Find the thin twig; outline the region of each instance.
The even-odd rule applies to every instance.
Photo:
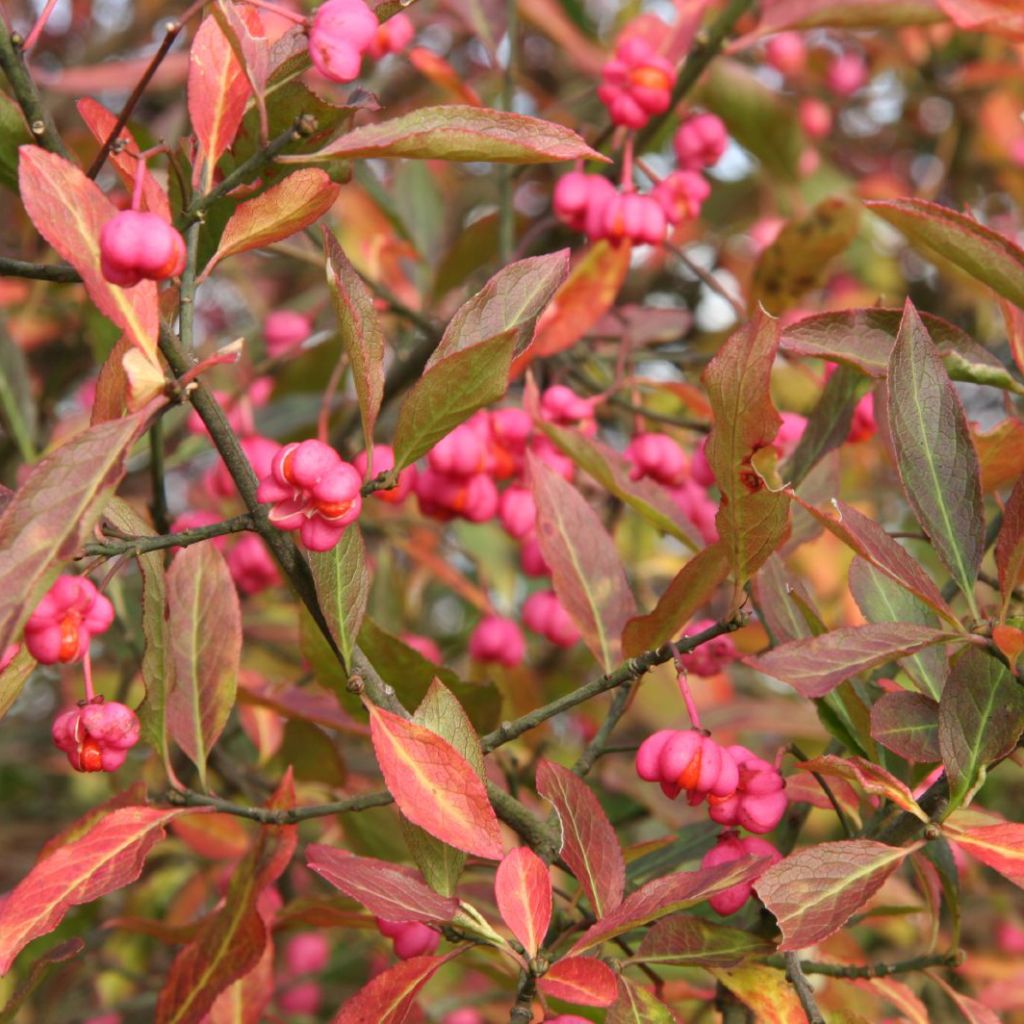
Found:
[[[825,1024],[825,1020],[818,1006],[811,986],[801,967],[799,956],[796,952],[786,952],[784,956],[787,978],[794,989],[807,1017],[810,1024]]]
[[[184,547],[216,537],[254,529],[254,520],[251,514],[245,513],[221,522],[172,533],[154,536],[112,537],[104,541],[86,543],[83,548],[83,553],[87,556],[112,557],[117,555],[126,554],[136,556],[147,552],[175,547]]]
[[[799,961],[802,974],[853,979],[881,978],[923,970],[937,966],[953,967],[960,962],[960,954],[954,951],[940,954],[929,954],[891,963],[881,962],[861,965],[853,964],[835,964],[811,961]],[[769,966],[782,967],[788,965],[784,957],[772,956],[763,961]]]
[[[50,114],[42,102],[38,90],[20,51],[23,41],[19,35],[10,31],[4,19],[0,17],[0,66],[7,78],[14,96],[26,119],[30,132],[40,146],[67,159],[69,155]]]
[[[44,264],[25,261],[7,257],[0,257],[0,277],[16,277],[40,280],[63,284],[80,283],[82,279],[75,269],[66,264]]]

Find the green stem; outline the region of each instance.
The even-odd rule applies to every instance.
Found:
[[[254,529],[254,520],[251,514],[245,513],[227,520],[201,527],[156,536],[114,537],[104,541],[86,543],[83,549],[85,556],[112,557],[124,554],[135,556],[152,551],[176,547],[184,547],[216,537]]]
[[[163,420],[156,419],[150,429],[149,435],[150,445],[150,466],[152,486],[152,495],[150,510],[154,526],[158,533],[165,534],[170,530],[170,523],[166,493],[163,426]]]
[[[21,50],[22,38],[10,31],[4,19],[0,17],[0,67],[6,76],[12,91],[26,119],[30,132],[40,146],[67,159],[70,157],[51,116],[43,104],[38,91],[24,60]]]

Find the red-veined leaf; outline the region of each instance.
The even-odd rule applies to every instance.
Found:
[[[745,857],[732,862],[691,872],[678,872],[655,879],[633,892],[615,909],[585,932],[569,951],[570,955],[581,953],[630,930],[688,908],[734,885],[755,880],[764,870],[768,858]]]
[[[759,312],[749,324],[733,334],[708,365],[702,376],[713,412],[714,423],[706,445],[706,454],[723,497],[715,522],[737,586],[741,587],[787,537],[789,530],[789,502],[783,494],[769,490],[751,462],[760,452],[770,446],[782,422],[770,396],[770,376],[779,341],[779,322]]]
[[[674,1013],[647,988],[642,986],[623,975],[619,979],[620,992],[618,1000],[608,1009],[605,1019],[606,1024],[677,1024],[677,1019]]]
[[[844,502],[834,499],[832,504],[836,515],[815,508],[794,495],[794,500],[827,529],[865,560],[913,594],[953,625],[959,621],[934,582],[916,560],[878,524]]]
[[[103,225],[118,212],[116,207],[80,169],[59,156],[32,145],[20,148],[19,177],[21,198],[35,227],[51,246],[79,272],[90,297],[100,311],[127,334],[149,363],[160,370],[156,353],[159,322],[156,283],[145,279],[131,288],[121,288],[106,281],[100,270],[99,236]]]
[[[260,957],[252,969],[232,983],[218,995],[211,1007],[207,1019],[203,1024],[259,1024],[266,1020],[265,1012],[275,992],[274,945],[269,935]]]
[[[746,663],[755,669],[789,684],[806,698],[822,697],[848,678],[939,643],[963,639],[963,635],[950,633],[909,623],[883,623],[842,628],[820,635],[783,644],[758,656],[746,659]]]
[[[758,964],[744,966],[733,969],[715,969],[711,972],[719,982],[752,1011],[758,1024],[806,1024],[808,1018],[794,988],[787,979],[784,971]]]
[[[866,792],[883,797],[924,822],[929,820],[927,815],[921,810],[908,787],[883,768],[857,756],[842,758],[832,755],[825,755],[800,763],[800,767],[820,775],[837,777],[856,784]]]
[[[648,650],[655,649],[674,638],[699,608],[707,602],[715,589],[727,576],[729,569],[726,547],[720,542],[716,542],[693,556],[675,576],[650,613],[630,619],[626,624],[623,633],[623,654],[628,657],[634,657]]]
[[[200,26],[192,42],[189,58],[188,87],[188,107],[193,129],[200,143],[206,163],[206,181],[212,183],[214,166],[234,139],[242,120],[251,92],[251,87],[229,41],[215,18],[207,17]]]
[[[569,252],[564,249],[557,252],[521,260],[510,264],[493,276],[479,292],[461,306],[448,323],[441,341],[426,364],[425,373],[446,357],[508,331],[515,331],[514,354],[520,354],[530,343],[539,317],[568,274]]]
[[[615,909],[622,903],[625,884],[625,866],[618,838],[596,796],[583,780],[569,770],[553,762],[541,759],[536,772],[536,792],[552,803],[560,820],[562,836],[561,856],[581,885],[599,920]]]
[[[745,931],[693,916],[680,914],[665,919],[657,923],[646,933],[635,955],[630,958],[630,962],[728,968],[737,966],[750,958],[767,956],[775,949],[771,943]]]
[[[889,363],[887,416],[897,464],[907,498],[933,546],[973,608],[973,589],[984,548],[984,521],[978,460],[960,400],[913,305],[908,301]]]
[[[173,668],[173,680],[166,696],[166,721],[168,733],[195,765],[204,784],[208,753],[221,734],[235,700],[242,639],[241,615],[238,594],[224,558],[212,543],[188,546],[177,553],[166,575],[168,652]]]
[[[18,1024],[19,1012],[25,1005],[29,998],[56,966],[81,954],[86,948],[84,941],[77,937],[60,943],[36,959],[32,964],[27,976],[0,1009],[0,1024]]]
[[[403,961],[379,974],[344,1004],[332,1020],[332,1024],[402,1024],[415,1004],[419,992],[435,973],[450,957],[419,956]]]
[[[537,982],[538,989],[546,996],[585,1006],[608,1007],[615,1003],[618,993],[618,978],[614,971],[600,960],[590,957],[566,957],[556,962]]]
[[[201,1024],[220,994],[257,967],[264,953],[269,937],[269,931],[260,908],[260,895],[285,872],[294,853],[297,841],[297,827],[293,825],[265,825],[259,830],[251,850],[232,872],[222,907],[202,920],[195,937],[175,958],[157,1002],[154,1024]],[[268,802],[268,808],[282,810],[295,806],[292,774],[290,768]]]
[[[954,210],[922,199],[902,198],[867,202],[868,208],[902,232],[910,243],[926,255],[939,256],[1019,306],[1024,306],[1024,251],[1005,236]]]
[[[1006,822],[999,824],[966,828],[945,824],[944,829],[946,836],[964,850],[1020,887],[1024,889],[1024,825]]]
[[[548,865],[527,847],[518,847],[506,854],[499,865],[495,876],[495,895],[498,908],[504,921],[531,958],[535,957],[543,941],[550,923],[552,908],[552,889]]]
[[[934,763],[941,759],[938,737],[938,702],[924,695],[910,692],[883,693],[871,708],[871,737],[883,746],[909,761],[919,763]]]
[[[383,398],[385,349],[382,330],[368,288],[348,259],[333,233],[324,226],[323,233],[327,280],[337,318],[343,350],[348,356],[361,417],[365,449],[369,452],[373,444],[374,429]]]
[[[0,976],[7,973],[15,957],[29,941],[54,930],[71,907],[82,905],[133,882],[140,876],[147,853],[163,837],[166,823],[182,813],[196,813],[188,810],[133,806],[115,809],[95,823],[84,835],[55,850],[37,863],[30,872],[7,896],[0,908]]]
[[[621,659],[621,637],[625,624],[635,612],[635,602],[627,581],[623,564],[614,543],[597,514],[573,486],[531,454],[528,458],[529,476],[537,507],[537,538],[545,561],[550,568],[555,592],[580,631],[582,638],[601,666],[609,673]]]
[[[513,361],[512,376],[518,376],[534,358],[549,356],[568,349],[589,331],[612,306],[629,270],[631,247],[627,242],[616,246],[602,240],[590,246],[555,293],[539,321],[531,345]]]
[[[352,654],[369,599],[370,577],[366,561],[365,547],[358,524],[352,524],[344,532],[338,543],[327,552],[309,552],[308,559],[319,603],[333,638],[346,663],[350,664]]]
[[[390,120],[357,128],[315,153],[292,157],[279,157],[280,162],[391,157],[461,161],[482,161],[521,164],[543,163],[577,159],[608,160],[588,146],[579,135],[564,126],[524,115],[464,105],[449,105],[440,107],[425,107]]]
[[[503,854],[499,824],[488,799],[484,784],[466,759],[437,734],[426,728],[385,710],[369,704],[372,741],[387,786],[402,813],[412,822],[439,839],[457,848],[489,859],[500,860]]]
[[[1014,749],[1024,727],[1024,690],[998,659],[982,648],[968,647],[952,661],[950,673],[939,702],[938,741],[950,788],[949,813],[965,802],[983,781],[986,766]]]
[[[332,181],[324,171],[316,168],[305,168],[295,172],[257,196],[241,203],[236,207],[223,231],[217,251],[208,263],[203,275],[208,275],[215,265],[227,257],[269,245],[287,238],[316,222],[334,203],[340,187]]]
[[[34,465],[0,517],[0,651],[12,641],[57,575],[60,565],[76,556],[123,476],[127,453],[146,427],[147,416],[142,413],[82,430]]]
[[[936,971],[929,971],[927,976],[941,987],[963,1015],[968,1024],[1002,1024],[1002,1020],[994,1010],[980,1002],[956,990],[943,978]]]
[[[834,933],[879,890],[886,880],[908,855],[920,846],[897,848],[870,840],[858,839],[824,843],[800,850],[771,867],[753,884],[756,893],[776,919],[784,938],[779,950],[799,950],[822,941]]]
[[[312,843],[306,850],[307,866],[342,892],[361,903],[376,916],[389,921],[447,922],[452,920],[459,906],[458,900],[439,895],[423,883],[411,869],[373,858],[357,856],[346,851]]]
[[[1024,579],[1024,476],[1017,481],[1003,511],[1003,519],[995,547],[995,556],[1002,596],[1002,617],[1004,618],[1014,590]]]

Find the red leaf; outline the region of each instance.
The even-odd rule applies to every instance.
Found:
[[[545,163],[582,158],[607,162],[607,158],[593,150],[572,130],[554,123],[514,113],[463,105],[449,105],[438,107],[425,107],[387,121],[358,127],[313,154],[279,157],[281,163],[364,158],[396,157],[458,161],[482,161],[519,164]]]
[[[837,499],[832,500],[836,516],[815,508],[793,494],[794,499],[813,517],[860,556],[927,604],[946,620],[955,623],[959,621],[932,579],[912,556],[878,524],[850,506]]]
[[[569,951],[570,955],[579,953],[651,921],[656,920],[704,901],[724,889],[759,877],[767,864],[767,858],[745,857],[736,861],[692,872],[679,872],[655,879],[629,895],[620,906],[590,928]]]
[[[190,816],[177,819],[170,825],[172,833],[200,856],[212,860],[239,861],[249,848],[249,833],[240,818],[232,814],[215,812],[197,816]]]
[[[224,558],[212,543],[203,543],[186,547],[176,555],[166,576],[169,655],[173,668],[173,679],[166,698],[167,727],[170,734],[197,767],[201,780],[205,780],[207,754],[221,734],[235,701],[242,635],[241,615],[238,594]]]
[[[746,931],[723,925],[691,915],[679,914],[662,920],[646,933],[632,961],[651,964],[729,968],[737,966],[752,958],[769,955],[774,949],[773,944]]]
[[[357,856],[346,851],[312,843],[306,849],[307,865],[337,889],[361,903],[374,915],[389,921],[450,922],[460,906],[457,899],[439,895],[431,889],[410,869],[373,858]]]
[[[71,907],[85,904],[133,882],[140,876],[147,852],[164,837],[164,825],[178,815],[196,811],[135,806],[115,809],[100,820],[82,837],[56,850],[36,864],[27,876],[10,892],[0,908],[0,976],[7,973],[15,957],[29,941],[54,930]]]
[[[123,476],[125,455],[145,428],[147,419],[138,415],[84,429],[34,465],[0,518],[0,650],[9,645],[55,578],[58,565],[76,557]]]
[[[365,448],[369,450],[373,442],[374,429],[383,397],[384,379],[384,338],[369,290],[350,262],[333,234],[324,226],[323,233],[327,279],[339,325],[343,348],[349,359],[362,422]]]
[[[599,959],[586,957],[566,957],[556,962],[538,981],[538,989],[547,996],[586,1006],[607,1007],[615,1003],[618,993],[618,978],[614,971]]]
[[[207,187],[212,183],[214,169],[218,160],[234,139],[242,120],[251,91],[250,85],[228,39],[214,18],[209,16],[203,21],[193,40],[190,52],[188,82],[188,107],[193,129],[199,141],[206,163],[205,174]]]
[[[610,673],[621,659],[621,637],[625,624],[636,611],[634,598],[628,584],[621,558],[612,539],[597,514],[575,488],[533,455],[528,454],[529,476],[537,507],[537,538],[544,558],[550,568],[555,592],[580,631],[583,640],[604,670]]]
[[[625,866],[618,838],[596,796],[580,778],[566,768],[543,759],[536,770],[536,791],[553,804],[560,820],[563,846],[561,856],[583,888],[597,917],[602,918],[622,903],[625,881]]]
[[[979,1002],[957,991],[935,971],[928,971],[928,976],[940,986],[955,1004],[969,1024],[1002,1024],[1001,1018],[990,1008]]]
[[[452,846],[488,859],[501,860],[503,853],[500,826],[488,799],[484,784],[467,761],[448,743],[433,731],[369,704],[372,739],[376,756],[388,788],[402,813],[416,825]]]
[[[963,639],[963,634],[948,633],[911,623],[881,623],[837,629],[818,636],[789,642],[755,657],[746,659],[746,663],[755,669],[789,684],[805,697],[814,698],[824,696],[845,680],[861,672],[939,643]]]
[[[949,824],[944,826],[945,834],[966,852],[1003,875],[1020,887],[1024,889],[1024,825],[1008,822],[987,826],[982,826],[963,829]]]
[[[938,703],[925,695],[908,692],[883,693],[871,708],[871,735],[876,741],[909,761],[920,763],[938,762],[941,758],[938,737]]]
[[[295,172],[257,196],[238,205],[226,225],[217,250],[204,271],[203,277],[207,276],[216,264],[229,256],[267,246],[287,238],[316,222],[334,203],[340,188],[324,171],[314,168],[306,168]]]
[[[116,170],[127,192],[132,195],[139,161],[131,154],[139,152],[140,146],[126,126],[118,136],[116,142],[125,144],[122,150],[115,146],[107,157]],[[117,122],[117,117],[90,96],[77,101],[78,112],[97,141],[103,145]],[[166,220],[171,221],[170,205],[166,194],[147,167],[143,172],[142,209],[156,213]]]
[[[531,958],[535,957],[543,941],[550,923],[552,908],[552,889],[548,865],[527,847],[520,847],[509,851],[499,865],[495,879],[495,892],[498,909],[506,924]]]
[[[399,963],[375,977],[353,997],[345,1003],[333,1019],[332,1024],[402,1024],[413,1007],[419,992],[431,977],[451,957],[432,957],[422,956],[412,958]]]
[[[782,422],[769,394],[771,373],[779,342],[779,322],[760,312],[750,324],[733,334],[708,365],[702,376],[713,412],[714,423],[706,444],[706,454],[722,494],[716,525],[738,588],[745,584],[789,534],[789,502],[783,494],[769,490],[751,461],[771,444]]]
[[[1014,589],[1024,580],[1024,477],[1021,477],[1014,487],[1004,509],[1002,525],[995,546],[995,556],[1000,584],[1000,590],[1003,596],[1002,613],[1004,618]]]
[[[274,965],[274,945],[268,936],[261,955],[255,966],[220,993],[210,1008],[208,1018],[202,1024],[260,1024],[267,1019],[264,1012],[272,999],[276,988]]]
[[[825,755],[800,763],[800,767],[821,775],[837,777],[857,784],[866,792],[883,797],[924,822],[929,820],[927,815],[921,810],[908,787],[880,766],[858,757],[842,758],[832,755]]]
[[[897,848],[866,839],[829,842],[800,850],[771,867],[754,884],[755,892],[775,917],[784,937],[779,950],[797,950],[819,943],[840,929],[845,922],[873,896],[908,855],[920,846]]]
[[[57,252],[79,272],[89,296],[100,311],[122,329],[150,363],[159,368],[156,352],[159,321],[156,283],[145,279],[131,288],[121,288],[106,281],[100,270],[99,236],[103,225],[117,213],[116,207],[80,169],[57,155],[32,145],[20,148],[19,177],[21,198],[35,227]]]

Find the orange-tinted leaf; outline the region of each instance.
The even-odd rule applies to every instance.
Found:
[[[879,890],[889,876],[916,847],[898,848],[864,839],[823,843],[800,850],[771,867],[754,884],[755,892],[775,917],[783,935],[780,950],[799,950],[822,941],[834,933]]]
[[[641,925],[689,908],[730,887],[757,878],[765,868],[767,858],[746,857],[732,862],[691,872],[678,872],[655,879],[630,894],[621,905],[585,932],[570,950],[570,954],[581,953]]]
[[[944,826],[944,833],[961,848],[983,863],[997,871],[1020,887],[1024,889],[1024,825],[1007,822],[994,825],[964,828],[948,825]]]
[[[348,259],[333,233],[324,226],[323,233],[327,279],[335,310],[343,349],[349,358],[363,429],[364,447],[368,452],[372,446],[375,425],[382,401],[384,384],[384,339],[369,290]]]
[[[385,781],[399,808],[408,819],[432,835],[457,848],[489,859],[500,860],[503,855],[500,829],[484,785],[471,766],[452,746],[432,731],[385,710],[369,704],[373,745]]]
[[[122,477],[126,455],[146,426],[146,417],[140,414],[85,429],[35,464],[0,517],[0,651],[12,641],[58,573],[61,564],[74,558],[91,532]]]
[[[991,33],[1007,36],[1014,39],[1024,39],[1024,14],[1015,0],[937,0],[940,6],[962,30]]]
[[[116,170],[127,192],[132,195],[139,160],[130,154],[139,153],[140,147],[126,126],[117,137],[117,142],[126,144],[123,149],[116,147],[109,153],[109,160]],[[117,117],[90,96],[77,101],[78,112],[97,141],[103,145],[116,124]],[[166,220],[171,221],[169,201],[166,194],[147,167],[143,172],[142,199],[142,208],[158,214]]]
[[[980,1002],[956,990],[943,978],[936,971],[929,971],[928,976],[942,988],[963,1015],[968,1024],[1002,1024],[1001,1018],[992,1009]]]
[[[550,568],[555,592],[580,631],[583,640],[605,671],[610,672],[621,659],[621,638],[624,626],[635,612],[635,603],[622,562],[614,543],[597,514],[573,486],[531,454],[528,458],[530,480],[537,507],[537,537],[544,559]]]
[[[203,1024],[261,1024],[266,1018],[264,1013],[275,992],[274,945],[268,935],[262,954],[254,967],[222,991],[211,1006],[207,1020]]]
[[[900,27],[908,25],[927,24],[943,19],[936,0],[850,0],[839,5],[832,0],[776,0],[771,4],[766,6],[757,27],[757,36],[792,28],[804,29],[824,27],[859,28]]]
[[[458,161],[481,161],[523,164],[543,163],[579,159],[594,159],[607,162],[607,158],[593,150],[575,132],[558,124],[514,113],[461,105],[425,107],[390,120],[357,128],[313,154],[279,158],[281,163],[342,159],[396,157]]]
[[[729,566],[725,546],[720,542],[716,542],[693,556],[675,576],[653,610],[646,615],[630,619],[626,624],[623,634],[623,653],[629,658],[660,646],[673,638],[691,618],[696,610],[706,603],[715,589],[727,577]]]
[[[506,854],[499,865],[495,879],[495,894],[498,908],[504,921],[531,958],[535,957],[543,941],[550,923],[552,908],[552,889],[548,865],[527,847],[518,847]]]
[[[593,244],[575,265],[568,277],[555,294],[540,320],[531,346],[514,361],[512,369],[513,376],[519,375],[534,358],[549,356],[569,348],[591,329],[612,306],[629,269],[631,247],[628,243],[615,246],[603,240]]]
[[[883,797],[924,822],[929,821],[928,817],[920,808],[907,786],[883,768],[859,757],[842,758],[832,755],[825,755],[800,763],[801,768],[826,776],[837,777],[856,784],[866,792]]]
[[[431,50],[421,47],[413,47],[405,54],[411,65],[435,85],[452,93],[461,103],[479,107],[485,106],[475,91],[453,67],[443,58]]]
[[[452,920],[459,906],[458,900],[440,895],[425,885],[413,870],[373,858],[357,856],[346,851],[312,843],[306,850],[307,865],[337,889],[361,903],[376,916],[391,921],[447,922]]]
[[[92,425],[119,419],[123,416],[129,404],[130,385],[123,361],[126,355],[134,350],[130,338],[126,335],[122,335],[104,361],[97,379],[95,395],[90,421]]]
[[[746,1006],[753,1011],[758,1024],[806,1024],[808,1018],[793,987],[788,981],[784,971],[760,965],[748,965],[732,969],[716,969],[712,971],[713,975]]]
[[[340,186],[334,183],[325,172],[316,168],[305,168],[295,172],[254,198],[240,203],[233,212],[222,234],[218,248],[204,272],[204,277],[220,261],[232,255],[267,246],[287,238],[316,222],[331,206],[337,197]]]
[[[213,860],[238,861],[244,856],[249,846],[250,834],[240,818],[227,813],[208,813],[179,818],[171,823],[171,832],[202,857]]]
[[[418,993],[449,957],[420,956],[403,961],[378,975],[345,1003],[333,1019],[331,1024],[402,1024],[415,1004]]]
[[[204,781],[208,753],[221,734],[235,701],[242,636],[241,615],[238,594],[224,558],[212,543],[188,546],[177,553],[166,575],[167,609],[169,659],[173,667],[173,677],[166,698],[167,732],[196,766]]]
[[[583,780],[569,770],[551,761],[541,760],[536,771],[536,785],[538,793],[553,804],[560,820],[563,844],[561,856],[581,885],[599,919],[616,909],[622,902],[625,883],[625,866],[618,838],[596,796]]]
[[[1009,417],[987,431],[972,429],[972,436],[980,463],[982,490],[987,493],[1014,482],[1024,473],[1024,422],[1014,417]]]
[[[1013,591],[1024,579],[1024,476],[1014,487],[1004,509],[1002,525],[995,546],[995,556],[1001,591],[1003,597],[1002,608],[1004,617]]]
[[[117,213],[116,207],[80,169],[59,156],[33,145],[21,147],[19,166],[20,193],[27,212],[38,231],[54,249],[79,272],[89,296],[100,311],[124,331],[150,363],[159,366],[156,355],[159,320],[156,283],[147,279],[128,289],[107,283],[100,270],[99,236],[103,225]]]
[[[806,697],[822,697],[845,680],[859,673],[940,643],[963,639],[963,635],[950,633],[910,623],[880,623],[854,627],[844,627],[821,635],[786,643],[746,661],[751,667],[789,684]]]
[[[207,16],[196,33],[190,50],[188,80],[188,106],[191,122],[207,162],[207,180],[212,181],[213,167],[234,139],[242,120],[251,92],[251,87],[229,41],[215,18]]]
[[[758,452],[770,446],[782,422],[770,396],[770,378],[779,340],[779,322],[760,312],[748,325],[733,334],[708,365],[702,376],[715,417],[705,450],[723,498],[715,521],[737,586],[743,586],[789,534],[789,502],[783,494],[769,491],[751,463]]]
[[[546,996],[585,1006],[608,1007],[615,1003],[618,993],[618,981],[616,973],[602,961],[592,957],[566,957],[556,962],[538,981],[538,989]]]
[[[71,907],[85,904],[135,881],[141,874],[145,857],[154,844],[164,837],[164,826],[175,816],[196,811],[134,806],[115,809],[101,819],[81,837],[61,847],[37,863],[30,872],[9,894],[0,908],[0,976],[7,973],[15,957],[28,942],[53,930]]]
[[[871,708],[871,736],[879,743],[911,762],[928,763],[938,762],[941,758],[938,737],[938,702],[924,695],[910,692],[883,693]]]

